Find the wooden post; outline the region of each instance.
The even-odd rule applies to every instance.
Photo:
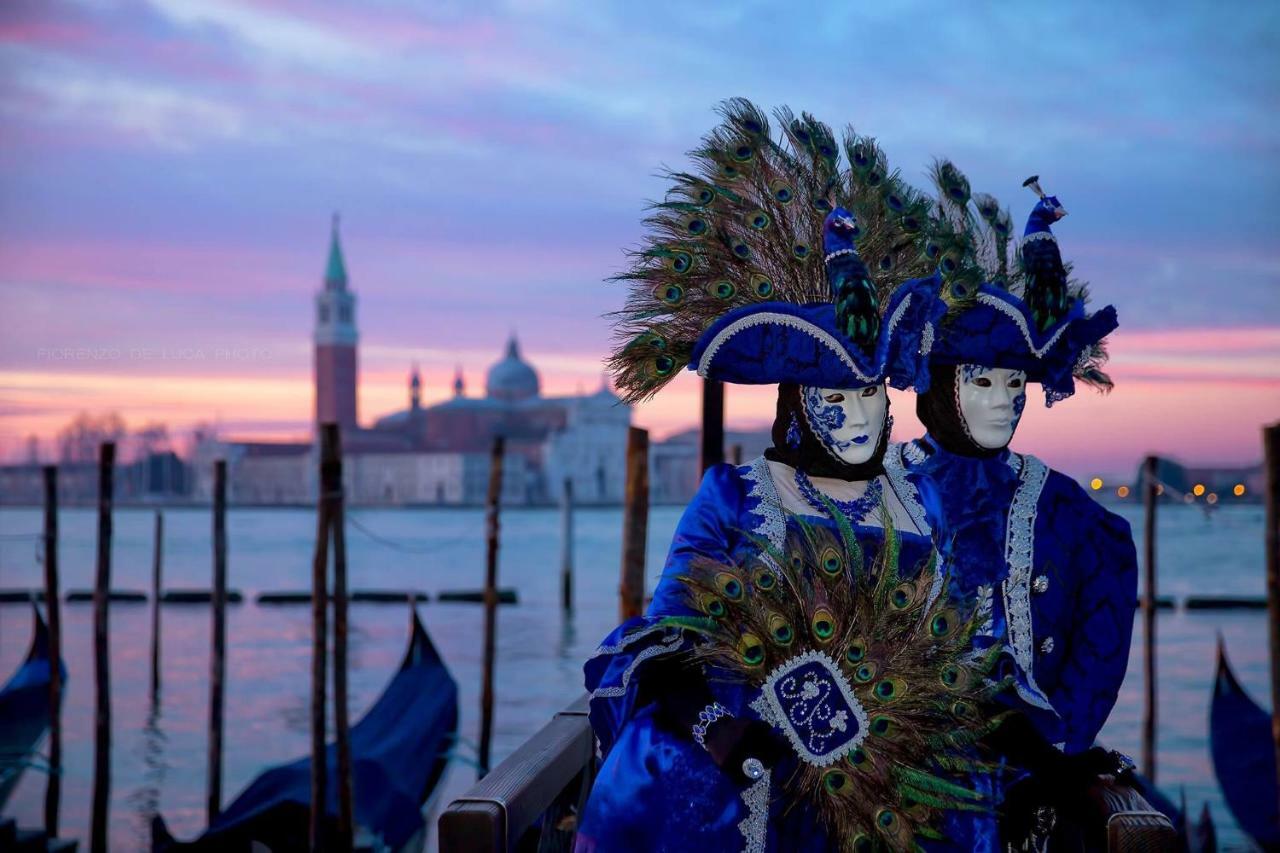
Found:
[[[1156,776],[1156,744],[1157,692],[1155,647],[1156,639],[1156,520],[1158,476],[1158,456],[1146,456],[1143,465],[1144,509],[1144,584],[1142,605],[1144,632],[1144,707],[1142,745],[1142,772],[1154,783]]]
[[[1272,702],[1272,730],[1277,762],[1277,773],[1280,778],[1280,422],[1263,428],[1265,478],[1265,523],[1266,570],[1267,576]]]
[[[573,610],[573,487],[571,478],[567,477],[563,479],[561,526],[562,545],[561,572],[562,608],[566,613]]]
[[[212,636],[210,666],[210,696],[208,742],[206,820],[211,824],[220,812],[221,797],[225,651],[226,553],[226,461],[218,459],[214,463],[213,523],[212,529],[213,549],[213,571],[211,605]]]
[[[331,524],[331,494],[341,488],[339,461],[334,455],[337,449],[328,438],[330,423],[321,427],[321,456],[319,466],[319,489],[317,513],[317,530],[312,579],[312,627],[311,754],[311,799],[309,837],[309,848],[313,853],[326,848],[325,832],[327,775],[326,738],[327,615],[328,605],[327,563]]]
[[[158,697],[160,682],[160,601],[162,593],[163,531],[163,514],[156,510],[154,521],[154,531],[151,614],[151,693],[153,704]]]
[[[711,466],[724,461],[724,384],[717,380],[706,379],[703,383],[700,468],[703,473]]]
[[[342,488],[342,461],[340,432],[338,424],[325,424],[325,441],[333,446],[331,454],[336,460],[333,488],[330,495],[330,523],[333,541],[334,570],[333,579],[333,617],[334,621],[333,662],[334,709],[339,817],[334,849],[353,850],[354,826],[352,765],[349,732],[348,686],[348,600],[346,566],[344,507]]]
[[[623,622],[640,615],[643,610],[649,494],[648,471],[648,431],[632,426],[629,431],[627,449],[625,495],[623,522],[623,545],[620,590],[620,617]]]
[[[108,601],[110,586],[114,463],[116,447],[114,442],[103,442],[100,448],[99,470],[98,529],[94,595],[95,727],[94,777],[90,843],[91,853],[105,853],[108,848],[107,830],[110,795],[111,712],[110,697]]]
[[[741,466],[743,463],[743,446],[739,443],[734,443],[731,447],[731,453],[730,457],[734,466]]]
[[[497,599],[497,559],[499,543],[499,512],[503,473],[504,437],[500,435],[494,438],[491,455],[487,502],[486,572],[484,594],[484,630],[481,723],[478,776],[482,777],[488,773],[490,765],[494,697],[493,690]]]
[[[48,838],[56,838],[58,831],[61,784],[61,756],[62,744],[60,718],[61,695],[62,691],[61,670],[60,596],[58,573],[58,516],[57,467],[50,465],[43,468],[44,488],[44,563],[46,610],[49,634],[49,658],[51,662],[49,701],[50,728],[49,757],[50,772],[48,776],[45,800],[45,831]]]

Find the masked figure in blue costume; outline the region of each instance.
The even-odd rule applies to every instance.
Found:
[[[986,256],[963,255],[945,277],[940,295],[949,305],[928,358],[929,377],[917,377],[917,411],[928,435],[890,450],[894,462],[925,478],[939,493],[954,555],[952,580],[957,590],[978,596],[987,611],[986,642],[1004,645],[1003,671],[1015,677],[1016,689],[1005,697],[1020,712],[1022,740],[1037,746],[1013,762],[1035,771],[1019,789],[1010,789],[1013,836],[1029,830],[1018,821],[1033,807],[1055,807],[1099,774],[1116,772],[1117,757],[1093,745],[1112,708],[1126,671],[1133,623],[1137,578],[1135,549],[1128,523],[1091,499],[1077,483],[1031,456],[1007,449],[1025,407],[1027,382],[1041,383],[1048,406],[1073,394],[1075,378],[1107,390],[1112,383],[1099,367],[1105,356],[1101,341],[1118,325],[1113,307],[1087,314],[1083,288],[1068,279],[1051,226],[1066,213],[1056,198],[1042,193],[1035,177],[1026,183],[1040,198],[1030,216],[1018,257],[1009,251],[1010,218],[989,195],[971,199],[979,215],[972,217],[967,180],[946,162],[937,169],[944,212],[949,206],[951,222],[967,221],[975,231],[967,245],[990,247]]]
[[[905,575],[931,555],[930,511],[902,466],[884,464],[891,423],[883,382],[905,387],[907,377],[924,376],[922,334],[941,319],[935,260],[921,250],[926,201],[887,170],[884,155],[871,139],[850,134],[844,140],[850,168],[841,168],[840,147],[825,125],[778,110],[785,138],[773,141],[766,116],[742,99],[723,104],[724,120],[693,153],[695,173],[672,173],[673,191],[648,221],[650,236],[625,279],[634,282],[612,366],[617,385],[633,402],[648,398],[685,364],[707,379],[779,386],[772,448],[746,466],[712,466],[678,525],[662,577],[645,615],[625,623],[608,636],[585,666],[591,717],[604,759],[578,833],[578,851],[741,850],[827,850],[833,845],[812,808],[782,794],[797,765],[796,753],[751,705],[753,692],[708,676],[689,658],[693,640],[670,619],[717,614],[695,608],[681,579],[701,563],[736,564],[780,554],[797,517],[828,532],[845,529],[869,562],[884,549],[886,519]],[[957,850],[995,849],[995,823],[990,813],[947,813],[943,834]]]

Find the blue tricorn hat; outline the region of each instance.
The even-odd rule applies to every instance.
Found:
[[[803,305],[777,301],[744,306],[724,314],[698,337],[688,367],[703,377],[738,384],[774,384],[789,382],[818,387],[847,388],[887,382],[898,388],[909,388],[918,381],[927,381],[928,345],[947,307],[937,296],[941,281],[935,276],[904,282],[888,298],[877,337],[870,346],[856,346],[838,322],[835,303],[823,302]]]
[[[1118,326],[1115,308],[1109,305],[1094,313],[1086,313],[1084,298],[1074,298],[1064,314],[1043,329],[1035,322],[1032,311],[1021,298],[995,285],[984,283],[963,307],[953,307],[939,329],[928,358],[936,364],[972,364],[1025,371],[1029,381],[1039,382],[1044,387],[1047,406],[1072,395],[1075,390],[1075,377],[1094,382],[1091,372],[1100,342]],[[929,380],[922,375],[915,383],[918,391],[928,390]]]

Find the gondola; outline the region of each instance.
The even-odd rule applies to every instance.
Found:
[[[1271,717],[1249,697],[1235,676],[1227,659],[1223,642],[1219,637],[1217,670],[1210,715],[1210,743],[1215,772],[1228,808],[1242,829],[1265,851],[1280,851],[1280,823],[1278,819],[1276,757],[1271,732]]]
[[[457,687],[414,611],[411,621],[411,639],[403,662],[382,694],[350,732],[357,849],[400,851],[421,850],[426,835],[422,807],[440,779],[456,735],[458,714]],[[152,851],[191,850],[248,851],[260,843],[276,853],[308,849],[311,760],[309,756],[267,770],[253,780],[195,841],[183,842],[173,839],[159,815],[152,819]],[[331,834],[336,827],[338,809],[336,789],[336,746],[327,745],[326,823]]]
[[[48,628],[38,609],[33,605],[33,635],[29,651],[24,661],[0,690],[0,810],[2,810],[50,723],[49,694],[52,669],[50,664]],[[60,666],[61,679],[65,686],[66,668]]]

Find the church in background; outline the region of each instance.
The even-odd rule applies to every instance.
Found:
[[[450,398],[431,406],[422,406],[423,380],[416,364],[407,376],[407,408],[375,418],[371,426],[361,426],[358,415],[358,337],[355,294],[350,285],[335,220],[322,288],[316,295],[313,339],[314,425],[331,421],[340,424],[346,496],[355,505],[483,504],[487,491],[493,437],[505,436],[503,504],[532,505],[558,502],[568,479],[577,504],[616,504],[622,501],[625,475],[625,451],[632,410],[603,383],[594,393],[559,397],[543,396],[538,372],[522,355],[514,332],[486,376],[483,396],[468,396],[460,371],[453,378]],[[212,493],[211,471],[213,459],[227,459],[229,501],[236,504],[304,504],[316,501],[318,446],[315,428],[311,441],[299,443],[207,440],[196,447],[194,499],[206,500]]]

